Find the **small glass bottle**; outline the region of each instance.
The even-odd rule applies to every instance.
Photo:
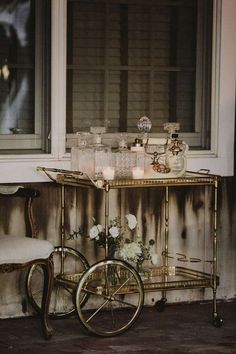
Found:
[[[75,171],[80,171],[85,173],[85,175],[81,177],[87,178],[86,174],[87,174],[91,177],[93,176],[94,172],[94,164],[90,162],[93,160],[93,150],[91,146],[89,144],[90,133],[86,132],[78,132],[77,134],[76,132],[77,138],[77,146],[71,148],[71,169]]]
[[[179,130],[179,123],[167,123],[164,127],[164,129],[168,131],[169,135],[167,139],[167,147],[166,154],[167,164],[170,169],[170,172],[174,174],[176,176],[180,176],[184,174],[186,170],[186,154],[188,150],[188,148],[187,144],[183,141],[179,139],[179,136],[177,130]]]
[[[122,136],[120,140],[119,141],[119,145],[118,150],[115,154],[115,163],[116,167],[115,172],[116,178],[124,179],[131,178],[132,178],[132,170],[134,166],[135,168],[136,162],[136,153],[128,149],[127,140],[127,135],[125,138],[123,133]]]
[[[104,178],[103,177],[103,169],[108,167],[112,167],[113,162],[112,161],[111,148],[106,146],[102,143],[102,133],[105,133],[106,129],[107,128],[103,127],[97,126],[99,127],[91,127],[91,129],[90,130],[93,136],[93,143],[92,147],[93,151],[93,159],[90,160],[91,165],[93,162],[94,170],[93,178],[98,179]]]
[[[186,158],[184,154],[184,150],[183,146],[182,141],[177,138],[176,138],[174,139],[173,139],[168,147],[167,158],[168,165],[174,175],[179,175],[185,172],[186,168]]]

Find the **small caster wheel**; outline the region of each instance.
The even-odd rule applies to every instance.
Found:
[[[216,315],[213,319],[213,323],[214,327],[219,328],[221,327],[223,323],[223,319],[217,315],[217,317]]]
[[[166,305],[167,300],[166,298],[162,298],[162,299],[158,301],[155,303],[155,307],[158,312],[163,312],[165,308],[165,303]]]

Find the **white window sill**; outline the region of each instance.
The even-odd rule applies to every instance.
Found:
[[[71,165],[71,158],[69,153],[59,158],[56,158],[51,155],[38,155],[33,157],[32,156],[21,156],[17,155],[9,157],[10,156],[4,156],[0,157],[1,170],[0,179],[0,183],[21,183],[42,182],[46,182],[50,181],[44,173],[37,171],[38,166],[58,168],[69,170]],[[225,176],[233,176],[233,156],[220,156],[216,157],[213,153],[200,151],[191,151],[187,159],[187,169],[193,171],[198,171],[201,169],[205,169],[210,170],[210,173]]]

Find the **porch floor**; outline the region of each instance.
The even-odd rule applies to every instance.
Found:
[[[49,341],[45,341],[41,336],[39,319],[35,317],[30,318],[10,319],[0,320],[0,353],[35,354],[52,354],[69,353],[92,354],[100,354],[125,353],[130,354],[177,353],[181,354],[186,353],[200,353],[205,354],[228,353],[236,353],[236,301],[231,302],[222,302],[217,305],[217,311],[224,321],[221,328],[215,328],[212,324],[212,303],[196,304],[184,304],[166,305],[164,312],[157,312],[154,307],[147,307],[143,309],[141,315],[132,328],[119,336],[108,338],[97,337],[84,331],[79,322],[76,316],[68,319],[52,320],[51,322],[54,329],[54,335]]]

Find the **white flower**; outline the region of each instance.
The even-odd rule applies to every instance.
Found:
[[[151,263],[155,265],[156,265],[158,261],[158,257],[157,253],[153,253],[152,255],[151,253]]]
[[[98,224],[96,225],[100,234],[100,232],[104,232],[104,227],[102,225]]]
[[[99,233],[103,231],[103,229],[102,225],[98,224],[99,225],[95,225],[90,229],[89,236],[92,239],[99,239],[97,238],[99,235]]]
[[[124,217],[126,217],[128,224],[128,228],[129,226],[130,230],[132,230],[136,227],[137,223],[137,221],[136,217],[132,214],[128,214]]]
[[[119,235],[119,230],[116,226],[112,226],[109,230],[110,235],[114,238],[118,237]]]
[[[137,261],[138,257],[142,255],[142,251],[140,246],[138,243],[134,242],[129,242],[131,243],[125,243],[121,249],[120,250],[120,256],[125,260],[130,260],[135,262]]]

